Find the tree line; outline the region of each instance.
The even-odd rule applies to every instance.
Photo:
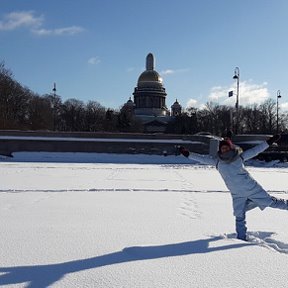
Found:
[[[4,62],[0,62],[0,130],[37,130],[60,131],[81,131],[94,132],[98,131],[115,132],[143,132],[144,128],[140,120],[134,116],[129,109],[124,106],[120,109],[114,109],[106,108],[96,101],[89,101],[86,103],[76,99],[69,99],[63,102],[60,96],[52,93],[50,94],[40,95],[32,91],[15,80],[11,71],[5,67]],[[216,104],[209,101],[202,110],[194,107],[190,107],[172,120],[167,127],[167,133],[184,134],[193,134],[204,131],[209,132],[215,135],[220,135],[226,130],[235,128],[235,110],[229,106]],[[277,110],[275,101],[269,99],[263,103],[247,107],[239,107],[238,116],[238,133],[252,134],[272,134],[276,132],[277,128]],[[278,122],[279,131],[287,133],[288,127],[288,113],[279,113]]]
[[[139,121],[126,117],[127,112],[123,111],[106,108],[96,101],[89,101],[86,103],[76,99],[69,99],[63,102],[60,96],[53,93],[42,95],[35,93],[15,80],[11,71],[5,67],[5,63],[1,61],[0,66],[0,129],[5,130],[39,130],[62,131],[85,131],[89,132],[102,131],[120,132],[125,131],[133,132],[141,129]]]
[[[265,134],[288,133],[288,112],[280,112],[278,108],[278,122],[277,119],[277,107],[276,102],[270,98],[260,104],[256,104],[246,107],[240,106],[238,110],[238,126],[236,123],[236,113],[235,108],[230,106],[217,104],[212,102],[208,102],[203,110],[192,107],[189,108],[183,113],[177,117],[175,122],[169,127],[171,133],[188,134],[193,134],[205,131],[215,135],[221,136],[225,131],[230,130],[234,131],[238,130],[238,134]]]

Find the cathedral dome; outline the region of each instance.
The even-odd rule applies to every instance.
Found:
[[[134,109],[135,115],[143,115],[151,117],[164,116],[168,116],[169,112],[167,108],[165,103],[166,95],[165,89],[162,84],[162,79],[160,75],[154,68],[154,57],[152,53],[149,53],[146,58],[146,70],[140,74],[139,79],[138,77],[137,87],[134,88],[134,99],[135,107]]]
[[[139,76],[138,81],[138,85],[139,83],[140,82],[158,82],[162,84],[162,79],[157,71],[153,70],[147,70],[145,71]]]
[[[158,72],[154,70],[154,57],[152,53],[149,53],[146,58],[146,70],[143,72],[141,74],[138,79],[138,83],[137,84],[138,88],[156,88],[161,89],[162,87],[162,79]]]
[[[137,85],[139,89],[140,88],[155,88],[160,89],[163,87],[162,84],[162,79],[158,72],[154,70],[146,70],[139,76]]]

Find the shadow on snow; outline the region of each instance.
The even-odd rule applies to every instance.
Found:
[[[188,255],[193,254],[199,254],[211,252],[220,251],[231,249],[235,249],[247,246],[246,242],[216,247],[209,247],[209,243],[224,239],[219,236],[194,241],[156,246],[147,246],[143,247],[139,246],[125,248],[121,251],[115,252],[100,256],[84,259],[56,264],[39,265],[31,266],[5,267],[0,268],[0,273],[5,273],[0,276],[0,286],[4,285],[30,282],[27,286],[29,288],[42,288],[47,287],[58,281],[66,274],[116,264],[135,261]]]

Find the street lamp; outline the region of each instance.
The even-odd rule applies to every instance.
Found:
[[[277,93],[277,106],[276,110],[277,108],[276,113],[277,111],[276,118],[276,126],[277,128],[276,129],[278,135],[279,129],[278,116],[279,112],[279,108],[278,101],[280,97],[281,99],[280,90],[278,90]]]
[[[53,95],[55,98],[56,94],[56,90],[57,92],[56,87],[56,83],[54,81],[54,86],[52,90],[53,91]]]
[[[239,67],[236,67],[234,71],[234,74],[233,79],[236,79],[237,88],[235,89],[237,89],[236,102],[235,109],[236,107],[236,124],[235,131],[236,135],[238,132],[239,116],[239,87],[240,75],[240,71]]]

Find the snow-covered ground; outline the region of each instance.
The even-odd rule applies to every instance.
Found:
[[[230,194],[215,168],[191,163],[182,156],[162,156],[62,153],[15,153],[12,159],[2,159],[0,163],[0,286],[15,287],[106,287],[144,288],[157,287],[230,287],[288,287],[287,267],[288,263],[288,212],[269,208],[263,211],[256,209],[247,214],[250,241],[244,242],[235,238]],[[248,168],[251,174],[273,195],[288,199],[288,164],[269,164],[254,162]]]

